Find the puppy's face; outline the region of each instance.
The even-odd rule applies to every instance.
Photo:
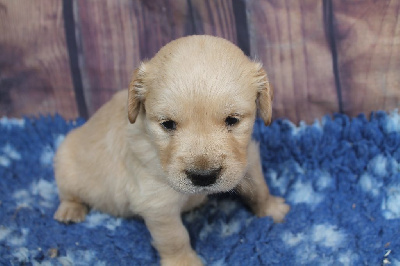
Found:
[[[244,176],[247,166],[247,150],[251,135],[258,103],[261,115],[268,124],[271,118],[271,100],[272,94],[265,74],[260,65],[249,60],[236,46],[222,39],[206,36],[193,36],[176,40],[162,48],[156,56],[136,70],[129,92],[129,117],[132,123],[141,109],[145,114],[145,123],[147,130],[157,147],[161,164],[168,182],[174,189],[184,193],[211,193],[232,190]]]

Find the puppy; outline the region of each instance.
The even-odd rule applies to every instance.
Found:
[[[61,145],[55,157],[55,176],[59,190],[60,204],[54,218],[61,222],[82,222],[90,207],[117,216],[127,217],[137,215],[142,216],[153,238],[153,244],[160,254],[162,265],[202,265],[201,261],[191,247],[188,233],[181,221],[181,213],[203,204],[208,194],[229,191],[236,189],[258,217],[271,216],[275,222],[281,222],[290,208],[282,198],[270,195],[262,173],[258,145],[250,139],[257,110],[267,126],[271,121],[273,93],[261,64],[252,61],[236,46],[224,39],[208,36],[190,36],[173,41],[165,46],[150,60],[141,64],[134,74],[128,90],[119,92],[93,115],[83,126],[72,131]]]

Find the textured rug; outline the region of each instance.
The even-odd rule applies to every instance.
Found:
[[[389,114],[376,111],[369,119],[362,115],[353,119],[341,114],[325,118],[311,125],[301,124],[297,127],[286,120],[275,121],[270,127],[263,127],[261,120],[255,123],[254,136],[260,143],[265,176],[273,194],[284,196],[292,208],[283,224],[274,224],[270,218],[256,218],[235,195],[214,195],[204,207],[183,215],[183,220],[190,233],[193,247],[207,265],[400,265],[400,116],[397,110]],[[19,120],[0,118],[0,265],[157,265],[159,257],[151,244],[150,234],[141,220],[115,218],[103,213],[91,211],[84,223],[68,225],[61,224],[53,220],[52,216],[58,205],[57,189],[53,177],[52,159],[55,151],[67,132],[85,121],[66,122],[63,118],[58,116]]]

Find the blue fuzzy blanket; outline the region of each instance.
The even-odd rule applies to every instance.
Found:
[[[344,115],[336,115],[332,118],[326,117],[320,122],[309,125],[302,124],[298,127],[285,120],[277,120],[269,127],[263,127],[261,120],[255,123],[254,138],[259,140],[265,176],[273,194],[284,196],[292,208],[283,224],[274,224],[270,218],[256,218],[236,195],[213,195],[206,205],[182,216],[190,234],[193,247],[208,265],[298,265],[400,265],[400,116],[397,110],[389,114],[377,112],[368,119],[364,116],[351,119]],[[85,121],[66,122],[63,118],[58,116],[19,120],[0,118],[0,265],[153,265],[158,263],[158,256],[151,244],[150,234],[141,220],[115,218],[103,213],[91,211],[84,223],[65,225],[54,221],[52,217],[58,205],[57,189],[53,176],[52,159],[55,151],[67,132]]]

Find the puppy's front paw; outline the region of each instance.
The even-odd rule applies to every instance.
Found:
[[[61,222],[68,223],[72,222],[76,223],[84,221],[88,210],[86,206],[80,203],[67,201],[62,201],[56,212],[54,216],[54,219]]]
[[[162,266],[202,266],[203,264],[201,260],[194,251],[192,251],[176,256],[170,256],[166,258],[162,258],[161,263]]]
[[[272,217],[274,222],[277,223],[283,222],[285,216],[288,212],[290,209],[290,205],[286,204],[284,198],[278,197],[277,197],[270,195],[267,201],[257,206],[254,211],[257,216],[260,217],[270,216]]]

